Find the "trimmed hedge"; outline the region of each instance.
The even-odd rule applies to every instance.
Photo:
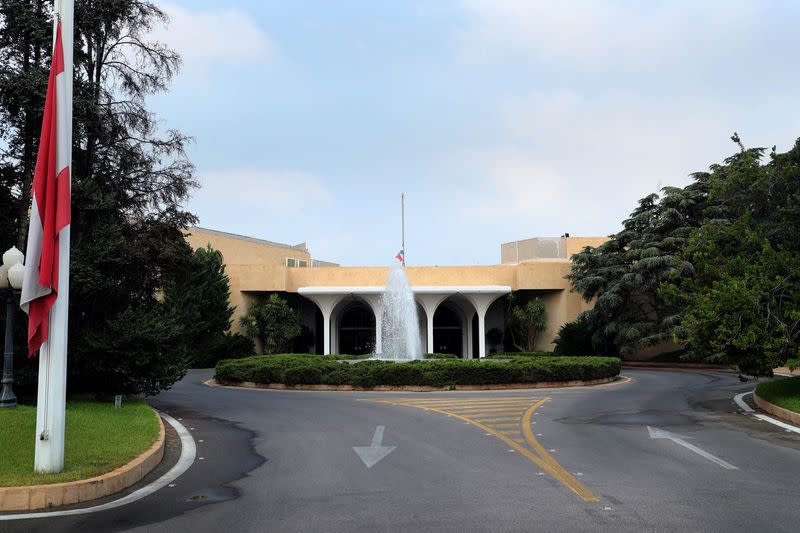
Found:
[[[560,356],[552,352],[542,351],[533,351],[531,352],[517,352],[497,353],[485,355],[487,359],[511,359],[517,357],[555,357]]]
[[[519,357],[506,361],[450,359],[413,361],[400,363],[391,361],[369,360],[357,362],[343,362],[320,356],[300,355],[271,355],[220,361],[216,367],[216,380],[238,382],[246,381],[264,384],[279,383],[290,385],[318,384],[337,385],[350,385],[367,388],[379,385],[410,385],[440,387],[459,385],[479,385],[587,380],[614,377],[620,373],[620,362],[619,358],[599,357],[544,357]]]

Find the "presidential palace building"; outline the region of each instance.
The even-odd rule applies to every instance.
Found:
[[[534,238],[502,244],[500,248],[500,264],[488,266],[407,266],[406,271],[417,302],[423,351],[456,354],[464,358],[479,358],[493,351],[503,351],[503,346],[491,346],[485,333],[494,328],[504,330],[505,296],[514,290],[520,304],[538,296],[545,304],[547,328],[538,338],[537,349],[549,350],[560,326],[572,320],[589,306],[579,295],[570,291],[570,282],[564,278],[570,268],[569,257],[586,246],[596,246],[607,240],[602,237],[565,237],[558,238]],[[303,322],[313,333],[313,342],[308,348],[312,353],[355,354],[372,352],[380,342],[381,296],[388,272],[388,267],[343,267],[333,263],[313,259],[305,244],[289,245],[196,227],[190,229],[186,239],[194,249],[210,245],[222,253],[231,285],[231,303],[235,308],[232,330],[239,331],[239,317],[245,314],[254,299],[273,293],[280,294],[299,312]]]

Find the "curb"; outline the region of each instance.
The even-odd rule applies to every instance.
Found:
[[[758,396],[754,391],[753,398],[755,403],[759,409],[794,424],[800,425],[800,414],[781,407],[771,403]]]
[[[621,380],[620,376],[590,380],[580,380],[553,382],[520,383],[504,384],[476,385],[458,385],[443,387],[422,386],[406,385],[402,386],[380,385],[373,387],[359,387],[351,385],[322,385],[318,384],[296,385],[289,385],[281,383],[264,384],[246,381],[240,382],[227,380],[217,381],[213,379],[207,380],[205,384],[250,389],[290,390],[307,391],[335,391],[410,392],[426,392],[460,390],[495,390],[551,388],[587,386],[606,384]]]
[[[622,361],[622,368],[635,369],[650,369],[673,370],[686,370],[709,371],[729,373],[737,373],[732,367],[723,365],[696,364],[692,363],[674,363],[638,362],[632,361],[628,362]]]
[[[160,429],[158,439],[150,448],[128,463],[110,472],[88,479],[69,482],[40,485],[9,487],[0,487],[0,511],[30,511],[80,503],[108,496],[125,489],[141,480],[160,463],[164,455],[165,431],[163,421],[157,412],[153,410],[158,420]]]

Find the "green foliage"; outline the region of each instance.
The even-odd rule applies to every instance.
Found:
[[[460,357],[454,354],[431,353],[424,353],[423,356],[424,359],[461,359]]]
[[[797,230],[800,219],[800,139],[788,153],[778,154],[773,150],[768,163],[762,164],[764,149],[745,149],[735,135],[740,152],[725,160],[724,164],[712,166],[709,178],[709,198],[702,225],[693,231],[683,253],[683,259],[695,265],[692,274],[664,282],[660,292],[671,304],[686,308],[685,315],[674,332],[676,339],[700,355],[724,354],[727,360],[737,365],[742,373],[753,375],[771,375],[773,368],[800,354],[800,234]]]
[[[165,301],[173,313],[182,315],[182,321],[191,325],[193,335],[199,345],[213,337],[221,335],[230,328],[234,308],[229,304],[230,296],[230,281],[225,272],[225,266],[221,253],[209,246],[195,250],[189,269],[184,278],[172,284],[166,291]]]
[[[186,328],[186,349],[192,356],[191,367],[212,367],[220,358],[241,357],[253,354],[252,342],[240,336],[226,336],[225,332],[230,328],[232,315],[234,310],[229,304],[230,294],[230,283],[221,253],[209,246],[195,250],[186,274],[165,290],[164,302],[171,315],[175,316]]]
[[[221,359],[236,359],[251,356],[255,354],[255,346],[252,339],[243,335],[236,333],[225,333],[225,334],[213,337],[211,340],[198,348],[199,351],[192,352],[192,357],[191,368],[213,368]]]
[[[591,357],[517,357],[508,362],[476,360],[443,360],[415,361],[403,363],[374,360],[355,362],[339,362],[321,357],[302,355],[272,355],[221,361],[216,366],[216,379],[225,382],[250,381],[260,383],[351,385],[358,387],[369,388],[381,385],[412,385],[442,387],[458,385],[477,385],[599,379],[619,375],[621,361],[617,358]]]
[[[501,353],[489,354],[484,358],[491,359],[509,359],[517,357],[552,357],[560,354],[555,354],[551,352],[543,351],[532,351],[530,352],[515,352]]]
[[[555,347],[553,352],[558,355],[603,355],[607,356],[614,355],[618,353],[612,343],[602,334],[596,334],[589,319],[584,315],[580,315],[577,320],[563,324],[560,328],[556,338],[554,340]]]
[[[490,328],[486,333],[486,339],[491,347],[499,346],[503,344],[504,336],[503,331],[499,328]]]
[[[573,291],[578,292],[588,302],[594,301],[594,307],[582,315],[592,333],[592,351],[615,344],[625,354],[672,339],[680,322],[682,311],[681,306],[667,304],[658,291],[662,283],[693,272],[693,264],[679,257],[691,231],[700,224],[708,187],[708,175],[700,173],[694,175],[695,182],[684,188],[666,187],[662,189],[662,196],[651,194],[640,200],[638,206],[623,223],[623,230],[611,236],[607,242],[595,248],[588,247],[572,257],[572,269],[567,277],[573,284]]]
[[[71,390],[82,389],[97,392],[155,392],[167,388],[184,374],[195,325],[182,310],[158,298],[191,274],[194,264],[191,248],[185,242],[184,231],[196,218],[182,208],[195,183],[194,168],[184,152],[190,139],[178,131],[166,129],[146,106],[146,98],[167,88],[181,61],[175,52],[149,39],[150,31],[167,18],[162,10],[150,2],[102,2],[75,0],[74,107],[72,161],[72,227],[68,383]],[[0,0],[0,144],[9,149],[0,150],[0,234],[24,249],[32,177],[35,166],[52,43],[52,3],[35,0]],[[36,374],[37,360],[21,360],[18,370],[25,379]]]
[[[795,358],[791,359],[786,360],[786,366],[789,368],[790,372],[795,372],[793,371],[800,367],[800,358]]]
[[[264,354],[272,354],[284,352],[291,346],[292,340],[299,336],[302,331],[299,314],[289,306],[287,302],[277,294],[272,294],[268,298],[255,301],[246,315],[240,318],[240,322],[250,336],[261,340]]]
[[[516,296],[512,293],[507,298],[508,306],[506,316],[506,324],[510,333],[513,347],[521,351],[534,351],[538,334],[546,328],[546,313],[544,304],[539,298],[535,298],[523,306],[516,303]]]
[[[767,401],[778,406],[795,412],[800,413],[800,376],[775,380],[761,383],[756,387],[755,394]]]

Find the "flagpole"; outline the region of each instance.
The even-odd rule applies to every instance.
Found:
[[[70,226],[66,225],[59,233],[58,264],[58,295],[50,311],[49,331],[48,338],[41,347],[39,361],[35,456],[34,471],[45,473],[58,473],[63,469],[64,459],[68,316],[70,246]],[[64,61],[64,88],[66,103],[66,131],[64,137],[67,162],[71,177],[73,54],[73,34],[74,0],[54,0],[54,45],[57,24],[60,18]]]
[[[405,246],[405,228],[404,205],[404,193],[401,193],[401,249],[403,254],[402,265],[403,267],[406,264],[405,259],[406,255]]]

